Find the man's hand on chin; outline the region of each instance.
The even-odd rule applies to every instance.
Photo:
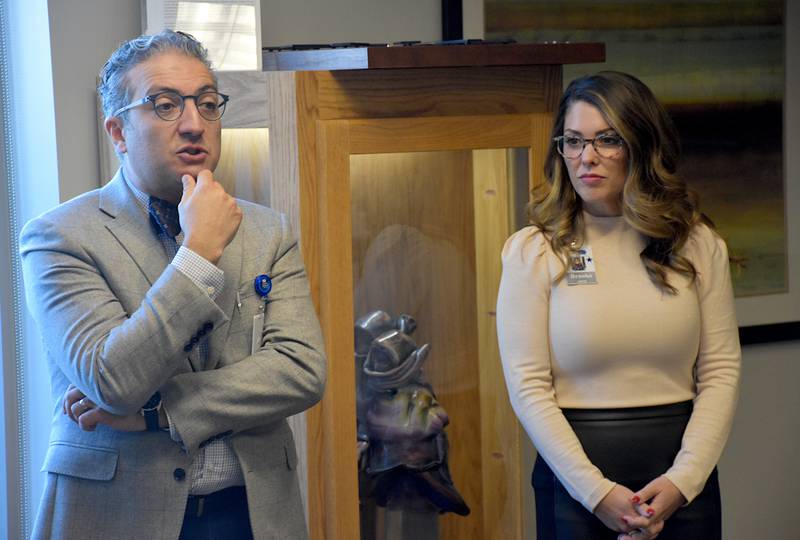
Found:
[[[236,202],[213,177],[211,170],[202,170],[195,179],[189,174],[182,175],[183,193],[179,206],[180,223],[185,236],[183,245],[216,265],[224,250],[234,237],[240,225],[243,214]]]

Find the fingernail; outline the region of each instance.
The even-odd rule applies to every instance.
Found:
[[[648,516],[652,516],[655,512],[652,508],[648,508],[646,512]]]
[[[641,500],[639,496],[638,495],[634,495],[631,499],[631,502],[635,504],[641,503],[640,502]]]

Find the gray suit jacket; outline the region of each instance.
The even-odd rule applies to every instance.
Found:
[[[120,173],[106,187],[75,198],[27,224],[21,233],[21,250],[28,305],[43,337],[51,379],[53,415],[49,448],[43,468],[49,474],[32,536],[37,539],[178,539],[189,487],[188,468],[201,443],[217,436],[228,437],[244,473],[254,538],[305,538],[307,534],[295,468],[297,456],[286,417],[307,409],[322,397],[325,375],[322,339],[299,250],[285,217],[269,209],[240,201],[244,216],[240,229],[217,265],[225,272],[225,287],[215,301],[172,265]],[[61,399],[71,382],[102,408],[121,415],[136,412],[157,389],[186,450],[163,432],[123,433],[100,425],[95,432],[85,432],[61,412]],[[267,301],[262,350],[251,356],[252,319],[263,303],[253,288],[254,277],[267,273],[274,283]],[[184,351],[210,322],[208,364],[200,366],[196,350]]]

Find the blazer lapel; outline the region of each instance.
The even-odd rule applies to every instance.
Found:
[[[156,282],[169,262],[163,247],[152,229],[148,218],[143,212],[119,170],[114,178],[101,190],[99,208],[111,218],[105,225],[132,259],[151,285]],[[216,300],[217,305],[224,311],[228,318],[228,322],[214,329],[208,337],[209,351],[206,366],[200,366],[199,357],[195,354],[192,358],[193,364],[203,369],[214,369],[218,365],[230,328],[229,322],[236,308],[237,301],[236,294],[240,286],[243,261],[243,239],[246,227],[244,220],[237,234],[225,250],[218,264],[225,274],[225,285]]]
[[[120,169],[109,183],[101,189],[99,201],[99,209],[112,218],[107,222],[106,227],[132,259],[151,285],[157,280],[169,262],[162,246],[153,232],[149,220],[140,207],[125,181]]]

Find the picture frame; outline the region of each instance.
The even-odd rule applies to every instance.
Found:
[[[747,345],[800,339],[800,153],[795,148],[800,136],[800,87],[800,63],[786,61],[791,57],[787,52],[797,47],[798,37],[787,35],[785,61],[784,136],[784,193],[787,240],[787,264],[788,290],[781,294],[755,296],[736,299],[736,308],[740,326],[739,331],[741,345]],[[794,46],[790,40],[794,39]]]
[[[665,2],[656,9],[639,10],[629,15],[642,18],[640,26],[628,19],[629,26],[617,26],[618,17],[606,17],[599,23],[595,15],[601,11],[625,12],[626,6],[604,1],[592,6],[595,11],[579,9],[578,3],[543,0],[515,5],[501,0],[486,0],[486,38],[512,37],[520,41],[606,41],[607,57],[606,65],[572,66],[564,73],[564,83],[582,74],[611,68],[632,73],[652,86],[661,100],[665,93],[674,110],[685,104],[683,118],[702,126],[711,117],[723,120],[726,125],[713,134],[699,130],[706,144],[739,128],[747,132],[743,138],[729,137],[739,148],[752,149],[749,142],[764,143],[761,127],[775,125],[774,118],[758,121],[764,103],[770,103],[783,123],[783,129],[769,130],[769,144],[783,144],[782,153],[774,152],[768,156],[773,161],[761,161],[756,150],[722,174],[696,157],[687,177],[705,180],[706,193],[701,192],[701,210],[709,211],[729,245],[734,270],[757,274],[757,283],[737,288],[736,308],[742,345],[800,339],[800,152],[794,150],[800,137],[800,101],[791,97],[800,95],[800,66],[789,64],[792,47],[785,20],[785,4],[777,0],[763,3],[745,19],[733,17],[722,5],[708,5],[698,11],[686,10],[686,4]],[[726,68],[726,46],[743,38],[751,40],[744,50],[753,52],[749,59],[735,58]],[[732,188],[728,181],[737,182],[738,203],[727,203]],[[732,232],[731,224],[750,241],[744,247]],[[762,204],[766,198],[772,206],[753,211],[754,200]],[[728,219],[742,210],[752,213],[746,218]],[[771,249],[772,262],[764,264],[762,256]],[[715,111],[715,96],[720,96],[722,107]],[[750,124],[738,115],[743,114],[757,121]],[[776,65],[771,54],[784,56]],[[766,48],[760,38],[772,39]],[[769,236],[761,236],[761,229],[769,229]],[[665,46],[651,45],[660,40]],[[695,87],[683,83],[692,80]]]

